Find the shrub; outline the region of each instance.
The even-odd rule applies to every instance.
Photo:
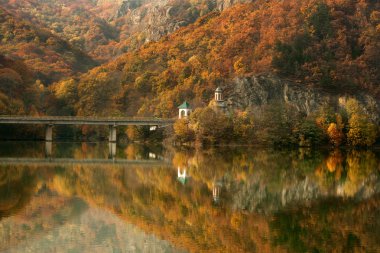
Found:
[[[195,140],[195,134],[193,130],[189,128],[189,121],[186,119],[180,119],[176,121],[173,127],[174,127],[174,131],[177,142],[178,141],[182,143],[184,143],[191,142]]]
[[[377,135],[377,126],[373,123],[370,120],[366,115],[360,115],[355,113],[350,117],[349,122],[349,130],[347,134],[348,142],[350,145],[355,146],[370,146],[375,143]]]

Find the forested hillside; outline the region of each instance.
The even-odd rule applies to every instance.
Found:
[[[152,115],[165,117],[174,115],[177,105],[187,99],[195,105],[206,105],[211,98],[214,88],[219,85],[228,85],[229,78],[262,73],[276,73],[283,78],[290,79],[304,86],[318,87],[329,92],[338,93],[347,93],[363,90],[379,97],[380,26],[380,3],[371,0],[353,1],[330,0],[326,1],[307,0],[303,1],[267,1],[259,0],[253,3],[236,5],[222,12],[213,12],[199,19],[193,24],[179,30],[155,43],[149,43],[139,50],[125,54],[116,60],[92,70],[82,76],[78,81],[74,80],[64,81],[54,86],[58,97],[67,97],[65,86],[76,87],[70,90],[70,98],[78,98],[73,108],[79,115]]]
[[[196,0],[130,0],[126,1],[118,0],[101,0],[97,1],[91,0],[80,0],[76,1],[68,0],[0,0],[0,5],[13,14],[21,18],[48,30],[52,33],[99,61],[104,62],[130,50],[137,49],[146,42],[155,41],[179,28],[192,23],[198,18],[216,9],[221,10],[230,6],[237,2],[242,2],[246,0],[228,1]]]
[[[13,61],[4,57],[5,56],[0,55],[0,67],[1,99],[0,110],[2,114],[21,114],[25,113],[26,109],[24,104],[24,100],[26,96],[25,92],[28,91],[30,92],[33,86],[33,81],[32,73],[29,72],[27,66],[26,66],[20,62]]]
[[[46,113],[50,114],[55,112],[45,110],[48,108],[53,108],[51,105],[55,104],[53,95],[46,88],[41,81],[37,80],[34,73],[30,70],[28,66],[21,61],[12,60],[1,55],[0,56],[0,114],[5,115],[27,115],[25,114],[37,115],[41,113]]]
[[[118,32],[105,20],[99,17],[102,13],[100,7],[97,7],[95,1],[85,0],[76,1],[64,0],[60,0],[46,1],[36,0],[14,1],[2,0],[0,4],[5,8],[21,18],[46,29],[50,32],[58,36],[77,48],[87,53],[97,60],[107,60],[109,55],[108,46],[117,40]],[[104,8],[107,9],[106,5]]]
[[[59,81],[62,77],[73,76],[80,72],[84,72],[96,65],[96,62],[84,53],[79,50],[74,48],[65,41],[45,30],[34,26],[33,24],[20,19],[14,16],[4,9],[0,7],[0,37],[1,41],[0,48],[0,53],[15,60],[23,60],[29,70],[36,74],[36,78],[40,79],[44,84],[48,84],[54,81]]]

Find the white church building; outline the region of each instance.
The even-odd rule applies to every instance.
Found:
[[[214,94],[214,99],[211,101],[210,102],[209,106],[210,106],[217,110],[221,110],[222,112],[227,113],[227,106],[222,94],[223,92],[221,88],[219,87],[217,87]],[[179,111],[178,119],[179,118],[180,119],[189,117],[193,110],[189,103],[186,101],[178,107]]]

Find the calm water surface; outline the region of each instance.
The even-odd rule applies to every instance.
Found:
[[[277,151],[266,149],[249,149],[179,150],[157,146],[152,147],[132,145],[122,147],[110,146],[106,143],[54,143],[50,146],[42,142],[1,142],[0,147],[0,252],[380,252],[380,152],[376,150],[297,150]]]

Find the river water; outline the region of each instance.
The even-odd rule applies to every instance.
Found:
[[[222,148],[207,150],[177,149],[169,147],[132,145],[126,146],[110,146],[106,143],[55,143],[46,146],[44,142],[0,142],[0,252],[380,252],[380,150],[313,150],[309,149],[283,150],[240,148]]]

